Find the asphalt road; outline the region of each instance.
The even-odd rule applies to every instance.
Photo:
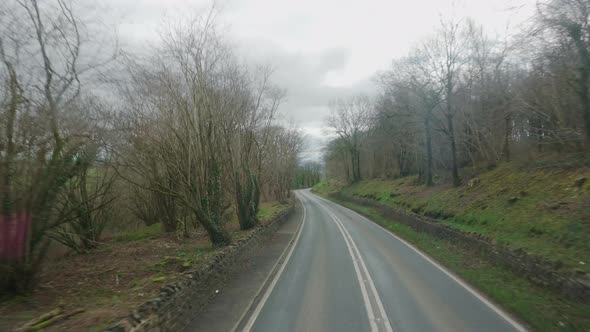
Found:
[[[452,274],[402,240],[354,212],[337,204],[323,199],[306,190],[295,192],[304,205],[303,223],[284,265],[246,319],[244,331],[415,331],[419,332],[436,331],[492,331],[526,331],[522,326]]]

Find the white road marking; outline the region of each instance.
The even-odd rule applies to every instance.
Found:
[[[245,332],[249,332],[252,328],[261,311],[281,276],[293,253],[295,248],[297,245],[302,232],[305,225],[306,217],[306,210],[304,200],[300,195],[299,197],[303,207],[303,220],[298,233],[292,246],[288,254],[282,264],[279,270],[272,281],[271,285],[267,289],[263,297],[250,317],[246,325],[243,330]]]
[[[371,327],[371,331],[375,332],[378,331],[378,326],[376,322],[375,316],[370,299],[368,294],[367,287],[365,284],[367,280],[363,278],[359,267],[358,260],[359,260],[355,255],[351,246],[348,239],[342,230],[340,225],[334,220],[336,225],[341,233],[344,239],[353,263],[357,278],[361,291],[363,299],[366,309],[369,322]],[[361,281],[364,280],[364,282]]]
[[[334,204],[351,212],[367,222],[379,228],[414,251],[423,258],[460,285],[489,308],[501,317],[516,329],[517,331],[524,332],[529,331],[523,326],[517,322],[501,309],[491,302],[465,282],[442,266],[427,255],[414,246],[385,228],[354,211],[348,208],[333,202],[314,194],[314,196],[328,203]]]
[[[379,331],[377,321],[381,322],[387,332],[393,332],[391,325],[373,281],[358,248],[347,229],[344,226],[339,218],[334,215],[331,211],[318,202],[318,205],[329,214],[341,232],[347,246],[353,262],[367,311],[368,316],[372,331]],[[380,317],[375,318],[371,302],[369,298],[365,283],[369,285],[370,290],[379,310]],[[362,274],[359,268],[359,263],[362,270]],[[366,278],[362,275],[363,273]]]
[[[392,328],[390,322],[376,288],[371,276],[369,273],[365,263],[361,256],[357,246],[356,245],[347,229],[339,218],[335,216],[332,212],[328,212],[339,222],[349,238],[352,244],[355,251],[356,251],[368,279],[368,282],[371,288],[376,299],[377,304],[381,313],[381,317],[384,321],[384,324],[388,332],[392,332]]]

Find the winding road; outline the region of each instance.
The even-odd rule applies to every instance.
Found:
[[[524,327],[469,286],[408,243],[351,210],[312,194],[309,190],[300,190],[295,193],[303,205],[303,221],[292,245],[285,253],[286,258],[267,288],[244,321],[243,331],[413,331],[423,332],[432,331],[491,331],[527,331]]]

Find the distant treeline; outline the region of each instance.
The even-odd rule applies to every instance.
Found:
[[[309,188],[321,181],[321,176],[322,166],[320,163],[312,161],[308,161],[303,163],[298,166],[294,177],[292,186],[294,189]]]
[[[442,19],[438,30],[411,50],[407,56],[394,60],[391,69],[375,75],[381,91],[377,97],[358,96],[336,100],[331,104],[332,112],[327,123],[336,137],[325,148],[326,175],[353,182],[365,177],[395,177],[415,174],[425,184],[449,180],[457,186],[462,182],[461,169],[493,167],[496,163],[517,158],[535,158],[535,154],[568,152],[574,158],[584,158],[590,146],[590,2],[574,0],[548,0],[537,3],[535,14],[522,29],[516,30],[504,38],[498,38],[486,33],[478,23],[470,19]]]

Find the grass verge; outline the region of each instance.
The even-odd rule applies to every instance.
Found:
[[[162,225],[159,223],[148,226],[144,226],[133,229],[127,230],[113,236],[113,242],[129,242],[143,240],[152,238],[156,238],[162,234]]]
[[[590,331],[590,306],[571,301],[555,293],[533,284],[526,279],[501,266],[490,263],[482,257],[450,242],[435,238],[425,233],[418,232],[407,226],[385,218],[373,208],[365,207],[348,202],[340,201],[326,195],[321,195],[331,200],[365,215],[375,222],[411,243],[454,272],[508,311],[528,324],[535,331]]]
[[[263,224],[264,224],[272,220],[275,216],[289,208],[290,204],[289,203],[271,202],[269,203],[262,203],[259,208],[258,217]]]
[[[423,186],[415,175],[394,179],[366,179],[347,186],[334,180],[324,181],[313,188],[319,192],[330,192],[339,191],[348,196],[355,196],[373,200],[383,205],[409,210],[415,213],[433,218],[452,228],[481,234],[497,244],[515,250],[523,250],[529,254],[541,257],[553,265],[555,270],[563,274],[571,274],[590,279],[590,184],[590,167],[566,168],[540,168],[525,162],[511,162],[501,164],[490,170],[485,169],[471,179],[466,176],[463,185],[454,188],[451,184],[439,183],[431,187]]]

